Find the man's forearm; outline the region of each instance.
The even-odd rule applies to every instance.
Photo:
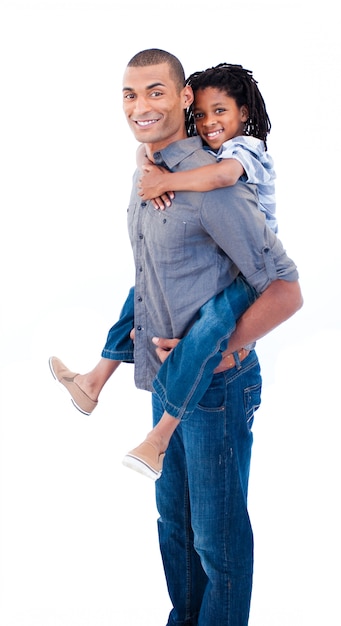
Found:
[[[225,370],[224,357],[256,341],[270,332],[290,317],[301,308],[303,301],[299,283],[281,280],[277,280],[272,283],[238,320],[235,331],[231,335],[228,345],[228,349],[223,353],[223,357],[219,366],[215,369],[215,373]],[[173,349],[180,340],[154,337],[153,341],[157,347],[156,350],[161,362],[164,362],[169,355],[169,351]]]
[[[300,287],[298,282],[290,282],[283,280],[276,280],[271,284],[241,317],[238,321],[235,329],[230,338],[227,351],[223,355],[236,351],[256,341],[267,334],[286,320],[299,310],[303,304],[303,300]]]

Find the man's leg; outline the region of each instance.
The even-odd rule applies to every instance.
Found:
[[[175,433],[167,451],[167,459],[162,476],[156,483],[156,502],[159,513],[158,526],[160,548],[168,590],[173,607],[168,620],[167,626],[196,626],[207,581],[207,577],[201,565],[200,559],[194,548],[191,521],[187,474],[185,455],[182,440],[181,425]],[[158,422],[163,412],[163,407],[158,397],[154,393],[153,398],[153,411],[154,425]]]
[[[199,616],[198,626],[213,626],[217,624],[229,626],[247,626],[248,622],[251,596],[253,567],[253,535],[247,508],[247,495],[253,435],[251,429],[254,411],[260,405],[261,380],[258,360],[253,350],[249,356],[237,367],[215,376],[210,387],[193,416],[183,423],[183,436],[187,459],[192,524],[194,535],[194,546],[200,556],[203,567],[208,577],[208,581]]]
[[[247,509],[247,491],[252,443],[251,429],[254,410],[259,406],[261,382],[258,362],[255,352],[251,353],[240,366],[214,376],[212,383],[197,409],[189,417],[182,420],[171,441],[164,463],[164,472],[157,484],[158,504],[160,515],[160,542],[168,585],[184,590],[187,606],[195,606],[195,612],[200,607],[196,622],[196,612],[181,613],[183,602],[179,602],[176,594],[170,594],[174,607],[169,624],[208,626],[247,626],[252,584],[253,556],[253,535]],[[193,529],[194,537],[186,530],[185,501],[183,492],[184,476],[188,482],[190,520],[187,525]],[[181,558],[186,562],[185,552],[191,555],[190,562],[195,565],[191,577],[192,585],[188,580],[186,568],[181,566]],[[202,569],[206,576],[206,584],[203,592],[203,575],[200,576],[200,586],[196,582]],[[178,540],[188,533],[188,543]],[[200,566],[195,558],[194,554],[200,555]]]

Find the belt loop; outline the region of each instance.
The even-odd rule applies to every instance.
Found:
[[[235,366],[237,370],[240,370],[242,366],[241,363],[238,352],[233,352],[233,354],[235,362]]]

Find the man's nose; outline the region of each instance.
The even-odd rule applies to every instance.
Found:
[[[144,114],[149,111],[150,111],[151,108],[147,98],[143,97],[144,96],[140,96],[134,100],[134,109],[135,115],[139,115],[140,116]]]

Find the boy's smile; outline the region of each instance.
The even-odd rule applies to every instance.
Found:
[[[248,110],[246,106],[238,107],[235,99],[228,96],[225,91],[212,87],[205,87],[207,88],[197,90],[195,94],[195,98],[193,110],[197,131],[203,140],[214,150],[218,150],[223,143],[234,137],[239,136],[244,134],[244,125],[248,118]]]

